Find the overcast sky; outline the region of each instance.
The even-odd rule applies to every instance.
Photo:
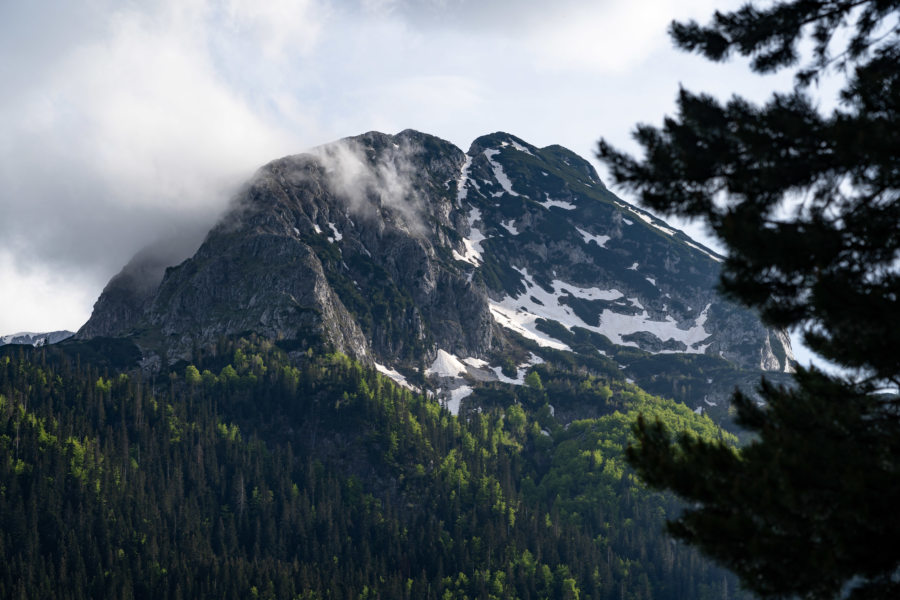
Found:
[[[637,122],[658,123],[672,110],[679,85],[725,98],[736,92],[757,100],[791,85],[790,74],[762,77],[750,74],[742,60],[720,66],[673,50],[665,31],[670,20],[695,18],[705,23],[715,8],[734,8],[738,3],[707,0],[417,0],[163,0],[131,2],[109,0],[0,2],[0,299],[0,333],[80,328],[106,282],[141,248],[183,229],[205,229],[220,214],[237,185],[268,160],[372,129],[392,133],[410,127],[445,138],[466,150],[475,137],[502,129],[539,146],[559,143],[591,160],[599,136],[636,151],[629,134]]]

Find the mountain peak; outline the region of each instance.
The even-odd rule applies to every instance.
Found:
[[[135,268],[132,264],[111,282],[79,336],[107,335],[132,337],[148,357],[166,361],[189,359],[194,349],[221,336],[254,332],[300,349],[323,344],[409,376],[445,353],[468,365],[471,376],[489,376],[504,356],[526,357],[561,350],[598,359],[624,347],[645,354],[706,354],[747,368],[784,370],[790,367],[790,347],[783,333],[765,328],[754,315],[727,302],[715,293],[720,258],[652,215],[616,197],[602,183],[590,163],[559,145],[539,148],[503,131],[476,138],[466,154],[445,140],[410,129],[394,135],[372,131],[270,162],[259,170],[193,256],[166,270],[159,283],[137,301],[115,292]]]
[[[481,136],[475,139],[470,146],[468,154],[471,156],[487,149],[500,149],[506,147],[510,147],[519,151],[527,153],[531,153],[539,149],[518,137],[506,132],[499,131],[493,133]]]

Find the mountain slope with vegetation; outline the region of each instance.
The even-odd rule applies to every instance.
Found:
[[[344,355],[307,355],[298,362],[267,340],[223,340],[199,362],[151,376],[98,368],[59,348],[5,350],[0,355],[0,594],[10,598],[689,598],[720,598],[734,589],[734,579],[663,535],[662,522],[680,509],[672,498],[651,492],[638,483],[624,462],[623,449],[638,411],[649,412],[705,438],[726,437],[707,419],[676,403],[648,395],[621,381],[544,372],[523,386],[494,391],[513,395],[511,404],[486,401],[484,411],[461,420],[432,400],[418,395]],[[564,404],[567,396],[595,405],[597,416],[562,427],[553,417],[548,401]]]

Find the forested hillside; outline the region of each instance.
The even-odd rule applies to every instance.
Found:
[[[432,399],[415,394],[342,355],[288,355],[272,343],[255,338],[221,341],[196,364],[183,363],[154,377],[96,367],[70,349],[7,347],[0,354],[0,597],[7,598],[517,598],[738,598],[733,578],[663,534],[663,522],[679,510],[674,499],[645,489],[626,465],[622,454],[638,411],[658,416],[671,426],[706,437],[729,436],[682,405],[649,395],[632,385],[542,365],[525,387],[487,386],[477,392],[484,409],[455,418]],[[596,417],[560,426],[552,413],[573,404],[591,407]]]

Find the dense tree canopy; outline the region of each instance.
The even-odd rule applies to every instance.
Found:
[[[268,340],[218,340],[216,347],[198,354],[196,362],[156,375],[115,372],[81,356],[88,344],[39,348],[0,347],[0,598],[233,599],[553,599],[711,600],[734,596],[735,579],[684,545],[675,545],[660,532],[664,518],[680,510],[674,495],[654,493],[639,483],[625,462],[624,447],[638,410],[702,437],[736,440],[682,404],[655,397],[622,380],[540,364],[542,387],[487,385],[472,393],[484,408],[458,420],[433,399],[412,392],[341,354],[300,353],[292,357]],[[563,413],[574,405],[591,405],[598,416],[563,426],[553,418],[549,398]]]
[[[770,325],[802,329],[807,345],[851,373],[841,378],[802,368],[791,391],[763,385],[760,391],[765,407],[740,394],[733,398],[741,423],[757,433],[757,440],[737,453],[723,446],[682,438],[675,444],[665,428],[643,421],[639,427],[640,444],[631,450],[631,461],[651,485],[672,489],[696,504],[669,528],[736,571],[746,586],[765,596],[900,598],[900,545],[900,522],[888,507],[900,505],[900,423],[896,395],[876,395],[874,390],[900,387],[900,267],[900,2],[893,0],[823,1],[790,0],[715,14],[709,25],[674,23],[669,31],[678,47],[721,61],[736,53],[749,57],[752,70],[763,73],[799,64],[803,39],[812,40],[812,60],[797,69],[795,89],[760,106],[736,96],[723,104],[711,96],[680,90],[677,116],[666,118],[662,127],[638,126],[634,135],[646,155],[639,161],[600,141],[598,156],[608,164],[615,182],[638,193],[647,206],[667,214],[704,219],[728,250],[720,285],[729,296],[758,309]],[[837,107],[827,115],[819,110],[809,88],[819,78],[836,74],[846,78]]]

